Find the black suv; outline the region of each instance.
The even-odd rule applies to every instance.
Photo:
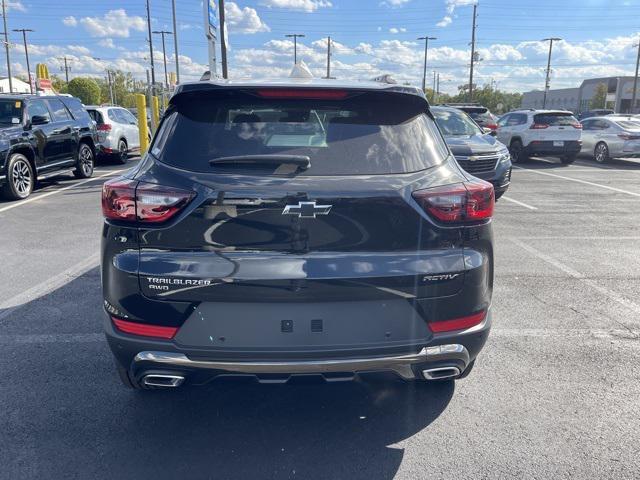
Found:
[[[490,182],[494,185],[496,200],[506,192],[510,184],[512,165],[509,151],[506,146],[497,140],[494,133],[487,134],[465,113],[455,108],[441,107],[432,107],[431,110],[439,127],[443,134],[446,141],[461,167],[470,174]]]
[[[488,335],[493,281],[493,247],[491,217],[494,209],[494,186],[460,170],[437,128],[426,99],[418,89],[374,82],[347,84],[317,81],[278,83],[217,83],[203,82],[179,85],[148,152],[135,168],[103,185],[102,275],[106,334],[122,381],[131,388],[158,388],[207,383],[219,376],[250,375],[262,382],[285,382],[295,375],[318,375],[329,381],[345,380],[364,372],[390,371],[407,380],[444,380],[468,375]]]
[[[95,125],[79,100],[73,97],[62,96],[2,95],[0,99],[0,191],[5,199],[24,199],[30,195],[38,180],[70,170],[78,178],[87,178],[92,176],[97,145],[97,138]]]

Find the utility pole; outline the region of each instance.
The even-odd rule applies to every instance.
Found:
[[[472,32],[471,51],[470,72],[469,79],[468,94],[469,102],[471,103],[473,99],[473,75],[474,71],[475,51],[475,38],[476,30],[477,8],[477,3],[473,5],[473,13]]]
[[[33,94],[33,87],[30,66],[26,36],[26,32],[33,32],[33,29],[14,29],[13,32],[22,32],[26,59],[27,68],[28,74],[28,78],[30,89],[30,93]]]
[[[637,46],[638,48],[635,72],[633,89],[632,94],[632,99],[631,108],[629,113],[633,114],[636,110],[635,108],[637,92],[637,86],[639,70],[640,62],[640,41]],[[606,106],[606,100],[605,103]]]
[[[64,62],[64,67],[60,66],[60,71],[64,71],[65,73],[65,77],[67,85],[69,82],[69,72],[71,69],[70,65],[69,67],[68,65],[67,58],[65,55],[62,59]]]
[[[331,47],[331,38],[329,35],[327,38],[327,52],[326,79],[330,79],[331,78],[330,71],[330,67]]]
[[[554,37],[550,38],[546,38],[541,41],[549,41],[548,61],[547,64],[545,86],[544,90],[543,103],[543,109],[546,108],[546,103],[548,91],[550,87],[550,77],[551,69],[550,67],[553,42],[562,40],[561,38]]]
[[[7,24],[6,7],[6,0],[2,0],[2,12],[4,28],[4,41],[6,54],[7,68],[9,84],[9,92],[12,93],[13,89],[11,69],[10,54],[10,48],[9,44]]]
[[[288,38],[293,38],[294,40],[294,65],[298,64],[297,63],[297,39],[298,37],[303,38],[306,36],[303,34],[286,34],[285,37]]]
[[[112,105],[115,105],[114,95],[111,77],[111,72],[108,68],[106,71],[107,75],[108,87],[109,87],[110,99]]]
[[[151,25],[150,8],[150,4],[149,0],[146,0],[147,28],[148,26],[148,36],[150,55],[151,79],[151,94],[155,96],[155,73],[154,60],[153,49],[152,34]]]
[[[227,80],[228,76],[227,51],[225,33],[226,29],[225,10],[224,0],[219,0],[219,11],[220,33],[221,38],[220,39],[221,52],[222,70],[223,78]]]
[[[440,75],[438,71],[437,75],[436,88],[436,99],[439,99],[440,91]]]
[[[171,35],[174,33],[169,31],[162,30],[160,31],[154,31],[151,33],[156,34],[160,34],[162,38],[163,57],[164,71],[165,83],[165,87],[168,91],[169,86],[168,81],[167,67],[166,56],[165,35]]]
[[[175,64],[176,70],[176,84],[180,83],[179,61],[178,44],[178,36],[176,20],[176,0],[172,0],[172,9],[173,27],[174,35],[173,33],[174,43]]]
[[[424,59],[423,72],[422,87],[422,91],[425,92],[426,86],[426,70],[427,66],[428,48],[428,44],[429,40],[438,40],[436,39],[438,38],[434,37],[424,36],[426,37],[419,37],[418,40],[425,40]]]

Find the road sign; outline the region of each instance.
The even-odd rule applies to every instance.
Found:
[[[208,32],[208,36],[213,39],[216,39],[218,22],[217,13],[216,0],[207,0],[207,10]]]
[[[52,83],[50,79],[42,78],[38,78],[37,80],[37,84],[38,88],[43,90],[52,88]]]

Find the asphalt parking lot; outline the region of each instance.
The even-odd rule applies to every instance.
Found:
[[[512,187],[497,207],[495,218],[496,260],[493,332],[471,376],[454,384],[413,385],[363,381],[341,384],[260,385],[242,382],[173,391],[132,393],[121,386],[101,331],[101,300],[98,256],[100,225],[100,184],[123,167],[100,166],[91,180],[58,179],[23,202],[0,203],[0,374],[0,478],[204,478],[273,479],[560,478],[640,478],[640,381],[640,161],[618,160],[602,167],[584,159],[566,167],[554,159],[536,159],[514,170]]]

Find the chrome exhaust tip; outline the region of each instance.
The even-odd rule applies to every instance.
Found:
[[[148,387],[161,388],[175,388],[180,386],[184,382],[185,378],[179,375],[151,374],[144,376],[142,380],[143,385]]]
[[[426,369],[421,372],[426,380],[439,380],[457,377],[461,374],[460,368],[453,366],[448,366],[446,367],[439,367],[430,369]]]

